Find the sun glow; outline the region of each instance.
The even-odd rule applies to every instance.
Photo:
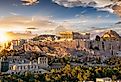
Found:
[[[3,43],[8,41],[9,39],[9,37],[8,37],[6,32],[0,32],[0,43]]]

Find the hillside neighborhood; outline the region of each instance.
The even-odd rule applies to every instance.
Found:
[[[90,33],[68,32],[70,31],[60,32],[58,36],[54,35],[41,35],[36,37],[32,39],[28,39],[13,40],[9,42],[5,43],[1,47],[1,61],[0,67],[1,69],[1,74],[21,74],[27,72],[31,72],[35,74],[46,74],[46,78],[50,79],[50,73],[53,73],[59,75],[59,73],[63,70],[67,71],[75,69],[76,70],[82,69],[85,71],[87,71],[83,69],[87,69],[90,73],[90,74],[86,74],[89,76],[83,76],[86,77],[81,79],[79,78],[75,79],[76,81],[80,80],[81,81],[98,80],[102,79],[100,77],[104,78],[109,77],[110,80],[116,80],[116,79],[120,80],[120,76],[116,76],[115,74],[107,75],[102,76],[102,75],[96,75],[94,78],[94,74],[92,78],[90,76],[91,72],[92,69],[94,71],[99,69],[106,70],[106,68],[112,70],[113,72],[114,68],[118,70],[117,66],[120,66],[121,62],[120,63],[121,55],[121,37],[116,32],[112,30],[108,30],[101,36],[97,35],[94,40],[90,40]],[[60,75],[57,79],[59,80]],[[100,72],[96,71],[99,72],[98,74],[100,74]],[[73,76],[74,75],[70,76],[73,77]],[[3,78],[3,76],[0,77]],[[116,77],[115,78],[115,79],[112,78]]]

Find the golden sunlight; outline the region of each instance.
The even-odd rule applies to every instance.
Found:
[[[0,32],[0,42],[3,43],[8,41],[9,39],[9,38],[6,33],[7,32]]]

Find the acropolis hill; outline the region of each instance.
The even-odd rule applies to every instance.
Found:
[[[30,71],[36,73],[41,72],[43,75],[43,73],[47,73],[51,70],[56,70],[57,72],[64,68],[65,65],[66,67],[66,64],[69,64],[72,68],[76,66],[80,66],[88,68],[91,67],[99,67],[97,66],[106,67],[114,67],[121,64],[120,60],[121,58],[121,38],[119,35],[119,34],[112,30],[108,30],[101,35],[96,35],[95,39],[91,40],[90,39],[90,33],[68,32],[70,31],[60,32],[59,35],[50,35],[44,34],[46,35],[40,35],[32,39],[28,40],[24,39],[16,40],[12,40],[12,41],[5,44],[0,48],[2,49],[0,54],[1,58],[2,56],[1,61],[6,63],[7,62],[9,61],[9,67],[10,68],[6,69],[4,73],[9,74],[14,74],[23,73],[27,71]],[[4,71],[4,70],[0,70],[3,71]],[[113,59],[113,63],[112,61]],[[116,62],[116,66],[115,64]]]
[[[73,32],[67,31],[63,32],[59,32],[59,35],[41,35],[36,37],[32,39],[27,41],[25,40],[14,40],[10,42],[8,46],[7,42],[3,47],[3,49],[10,50],[24,50],[26,52],[38,52],[55,56],[63,57],[67,55],[75,55],[75,52],[76,54],[78,50],[85,51],[85,53],[94,55],[105,56],[105,55],[108,56],[115,54],[119,51],[121,50],[121,36],[120,38],[119,34],[112,30],[109,30],[105,32],[104,33],[102,36],[99,36],[97,35],[94,40],[90,40],[90,33],[85,33]]]

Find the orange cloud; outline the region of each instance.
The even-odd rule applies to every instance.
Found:
[[[10,32],[12,28],[13,31],[15,29],[16,30],[20,29],[18,30],[24,30],[25,32],[26,28],[27,28],[34,27],[32,28],[44,29],[42,30],[46,29],[50,29],[51,27],[51,29],[55,27],[56,27],[56,23],[52,22],[49,18],[45,17],[31,17],[17,16],[8,16],[10,17],[5,17],[1,19],[0,20],[0,29],[7,29],[8,31],[8,28]]]
[[[36,35],[37,37],[37,35],[30,33],[25,32],[27,33],[19,33],[11,32],[7,32],[6,34],[9,38],[10,40],[23,39],[31,39],[35,37]]]
[[[117,15],[121,16],[121,5],[114,5],[112,8]]]

